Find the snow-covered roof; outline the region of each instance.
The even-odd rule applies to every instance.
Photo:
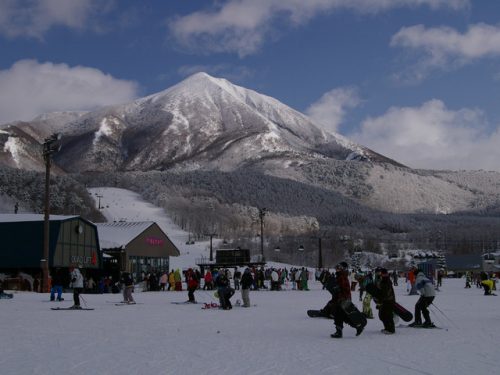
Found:
[[[148,228],[156,222],[151,221],[133,222],[119,221],[119,222],[100,223],[96,223],[97,229],[98,229],[99,241],[101,249],[118,248],[123,248]]]
[[[44,214],[0,214],[0,222],[23,222],[44,221]],[[79,218],[79,216],[71,215],[73,216],[55,215],[50,215],[49,218],[50,221],[61,221],[75,218]]]

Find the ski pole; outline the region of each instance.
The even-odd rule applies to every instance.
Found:
[[[446,320],[452,324],[455,328],[459,328],[459,326],[452,320],[440,309],[433,303],[431,305],[436,308],[436,310],[440,312]]]
[[[88,306],[86,301],[81,294],[80,296],[79,294],[79,297],[83,302],[86,308],[88,308]]]

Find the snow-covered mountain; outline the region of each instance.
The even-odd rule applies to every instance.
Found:
[[[131,103],[107,107],[91,112],[62,112],[43,115],[29,122],[17,122],[0,126],[0,164],[23,169],[43,170],[44,166],[41,154],[41,144],[46,137],[54,132],[62,133],[62,150],[54,156],[54,172],[65,173],[170,170],[180,171],[209,170],[228,172],[250,168],[261,173],[310,185],[341,194],[370,207],[392,212],[421,212],[448,213],[497,207],[500,196],[500,174],[496,173],[473,178],[479,181],[493,181],[493,189],[490,183],[468,186],[460,172],[443,173],[412,170],[340,135],[326,132],[316,125],[306,116],[273,98],[233,84],[226,80],[212,77],[205,73],[197,73],[165,91],[139,99]]]
[[[225,170],[233,170],[244,165],[279,159],[283,166],[293,161],[315,158],[356,159],[391,161],[382,156],[337,134],[330,134],[320,129],[306,116],[272,98],[233,84],[226,80],[212,77],[205,73],[197,73],[165,91],[137,100],[129,104],[107,107],[98,111],[86,113],[59,113],[42,116],[29,123],[13,124],[7,129],[20,129],[32,137],[43,138],[56,130],[63,134],[63,149],[55,157],[56,163],[68,172],[134,170],[143,171],[176,167],[205,168]]]

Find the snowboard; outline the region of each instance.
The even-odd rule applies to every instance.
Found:
[[[443,329],[442,327],[434,326],[436,325],[430,326],[421,326],[423,325],[418,326],[400,325],[399,324],[398,328],[407,328],[424,329]]]
[[[219,304],[215,303],[211,302],[213,303],[204,303],[204,306],[203,304],[202,309],[217,309],[219,308]]]
[[[321,310],[307,310],[307,315],[312,318],[319,318],[317,317],[325,318],[329,318],[331,319],[332,317],[325,313]]]
[[[84,308],[76,309],[68,307],[69,308],[53,307],[55,308],[51,308],[51,310],[72,310],[76,311],[85,310],[94,310],[94,308]]]
[[[347,300],[341,302],[340,306],[346,315],[345,321],[352,327],[357,328],[366,326],[367,322],[366,318],[351,301]]]
[[[409,322],[413,320],[413,314],[402,306],[399,303],[395,302],[394,307],[394,313],[406,322]],[[367,284],[365,288],[366,292],[370,294],[376,302],[378,297],[379,299],[380,297],[380,289],[374,284]]]

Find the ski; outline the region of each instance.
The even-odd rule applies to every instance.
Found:
[[[139,303],[133,302],[135,303],[115,303],[115,306],[119,306],[132,305],[142,304],[143,303]]]
[[[185,302],[170,302],[173,304],[182,305],[197,304],[199,303],[197,302],[183,301]]]
[[[77,309],[69,307],[67,308],[57,307],[53,307],[55,308],[51,308],[51,310],[56,310],[54,311],[61,310],[73,310],[77,311],[82,310],[94,310],[94,308],[83,308]]]

